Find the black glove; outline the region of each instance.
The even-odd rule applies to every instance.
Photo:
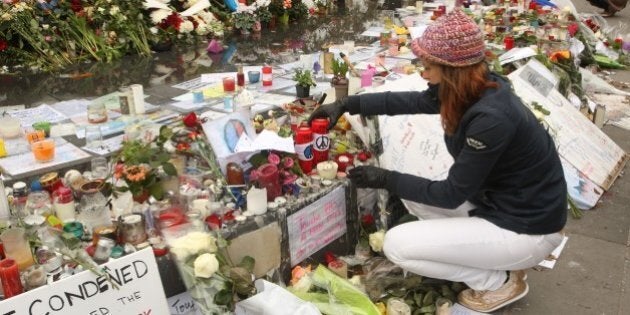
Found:
[[[352,169],[348,172],[348,178],[359,188],[385,188],[387,183],[388,178],[391,172],[388,170],[377,167],[371,166],[359,166]]]
[[[348,111],[347,104],[347,98],[343,98],[334,102],[330,104],[325,105],[321,105],[312,113],[308,119],[308,124],[310,125],[313,119],[320,118],[325,118],[329,119],[328,130],[332,129],[336,124],[338,120],[344,113]]]

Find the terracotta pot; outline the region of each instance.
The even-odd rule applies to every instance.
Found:
[[[255,21],[254,26],[253,24],[252,31],[255,32],[261,32],[262,28],[261,22],[259,21]]]
[[[348,96],[348,84],[334,84],[333,86],[335,89],[335,96],[336,100],[339,100],[343,98],[344,97]]]
[[[141,204],[142,204],[148,200],[150,196],[150,194],[148,190],[143,190],[141,194],[137,195],[133,195],[133,200],[138,203]]]

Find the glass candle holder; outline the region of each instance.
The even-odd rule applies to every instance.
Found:
[[[33,142],[44,140],[46,136],[44,131],[42,130],[38,130],[33,129],[26,131],[25,136],[26,134],[26,138],[29,143],[30,144],[35,143]]]
[[[88,121],[89,123],[96,124],[105,122],[108,118],[107,114],[107,110],[104,103],[92,103],[90,104],[89,104],[87,109]]]
[[[30,247],[25,235],[25,229],[21,228],[11,228],[4,231],[0,236],[0,240],[2,241],[4,248],[5,256],[15,261],[20,270],[25,270],[34,264],[34,260],[31,251]]]
[[[22,130],[21,125],[19,120],[10,116],[6,115],[7,116],[0,116],[0,136],[4,138],[14,138],[20,135]]]
[[[8,258],[0,261],[0,280],[4,294],[5,299],[21,294],[23,292],[23,288],[20,277],[18,265],[15,259]]]
[[[248,71],[248,79],[250,84],[257,84],[260,80],[260,71]]]
[[[222,80],[224,93],[225,92],[234,92],[236,83],[235,84],[235,79],[231,77],[224,77]]]
[[[55,155],[55,143],[53,139],[47,139],[38,141],[31,144],[31,149],[33,154],[36,161],[42,163],[48,162],[53,160]]]
[[[137,245],[147,240],[147,235],[145,229],[145,219],[143,215],[138,213],[130,214],[122,217],[120,228],[121,228],[122,239],[124,243],[129,243],[133,245]]]

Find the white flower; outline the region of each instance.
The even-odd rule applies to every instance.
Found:
[[[208,252],[212,253],[217,251],[216,240],[210,234],[202,232],[191,232],[184,236],[176,239],[171,242],[171,250],[179,260],[183,261],[192,255],[196,255],[203,252]]]
[[[196,258],[194,262],[194,276],[202,278],[210,278],[219,268],[219,263],[214,254],[206,253]]]
[[[158,33],[158,29],[156,27],[152,27],[149,29],[152,34],[156,34]]]
[[[193,31],[194,29],[194,25],[191,21],[185,20],[187,21],[183,21],[180,26],[180,33],[189,33]]]
[[[381,252],[383,248],[383,244],[385,235],[385,231],[384,230],[380,230],[376,232],[369,235],[369,244],[374,251],[377,252]]]
[[[313,284],[313,282],[310,276],[303,276],[293,285],[291,286],[292,290],[290,291],[295,292],[306,293],[309,291]]]
[[[8,13],[4,13],[3,15],[2,13],[1,19],[5,21],[10,21],[12,19],[12,15]]]
[[[120,12],[120,8],[116,5],[115,5],[111,7],[110,11],[110,15],[113,15],[111,16],[118,14]]]
[[[50,26],[47,24],[43,24],[42,27],[43,30],[48,30]]]
[[[160,9],[153,11],[150,15],[151,19],[154,24],[158,24],[168,17],[171,13],[172,12],[167,10],[161,9]]]
[[[105,9],[101,7],[100,7],[96,10],[100,13],[106,12],[105,11]]]

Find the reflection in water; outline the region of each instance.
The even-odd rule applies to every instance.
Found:
[[[175,47],[172,51],[156,53],[147,58],[128,56],[118,61],[106,64],[98,63],[85,64],[61,73],[37,74],[14,76],[0,75],[0,105],[12,105],[23,104],[27,106],[77,98],[91,98],[114,92],[122,86],[133,84],[143,84],[148,92],[198,77],[202,73],[236,71],[235,64],[241,63],[254,65],[287,63],[298,59],[299,54],[317,52],[327,43],[339,44],[346,40],[354,40],[359,44],[371,43],[375,39],[360,36],[361,32],[376,22],[377,10],[392,5],[390,0],[385,1],[357,0],[337,0],[343,9],[335,9],[327,16],[309,19],[301,23],[286,25],[245,36],[241,35],[232,35],[223,40],[226,49],[218,54],[206,53],[207,41],[201,41],[192,47]],[[167,102],[167,98],[156,103]]]

